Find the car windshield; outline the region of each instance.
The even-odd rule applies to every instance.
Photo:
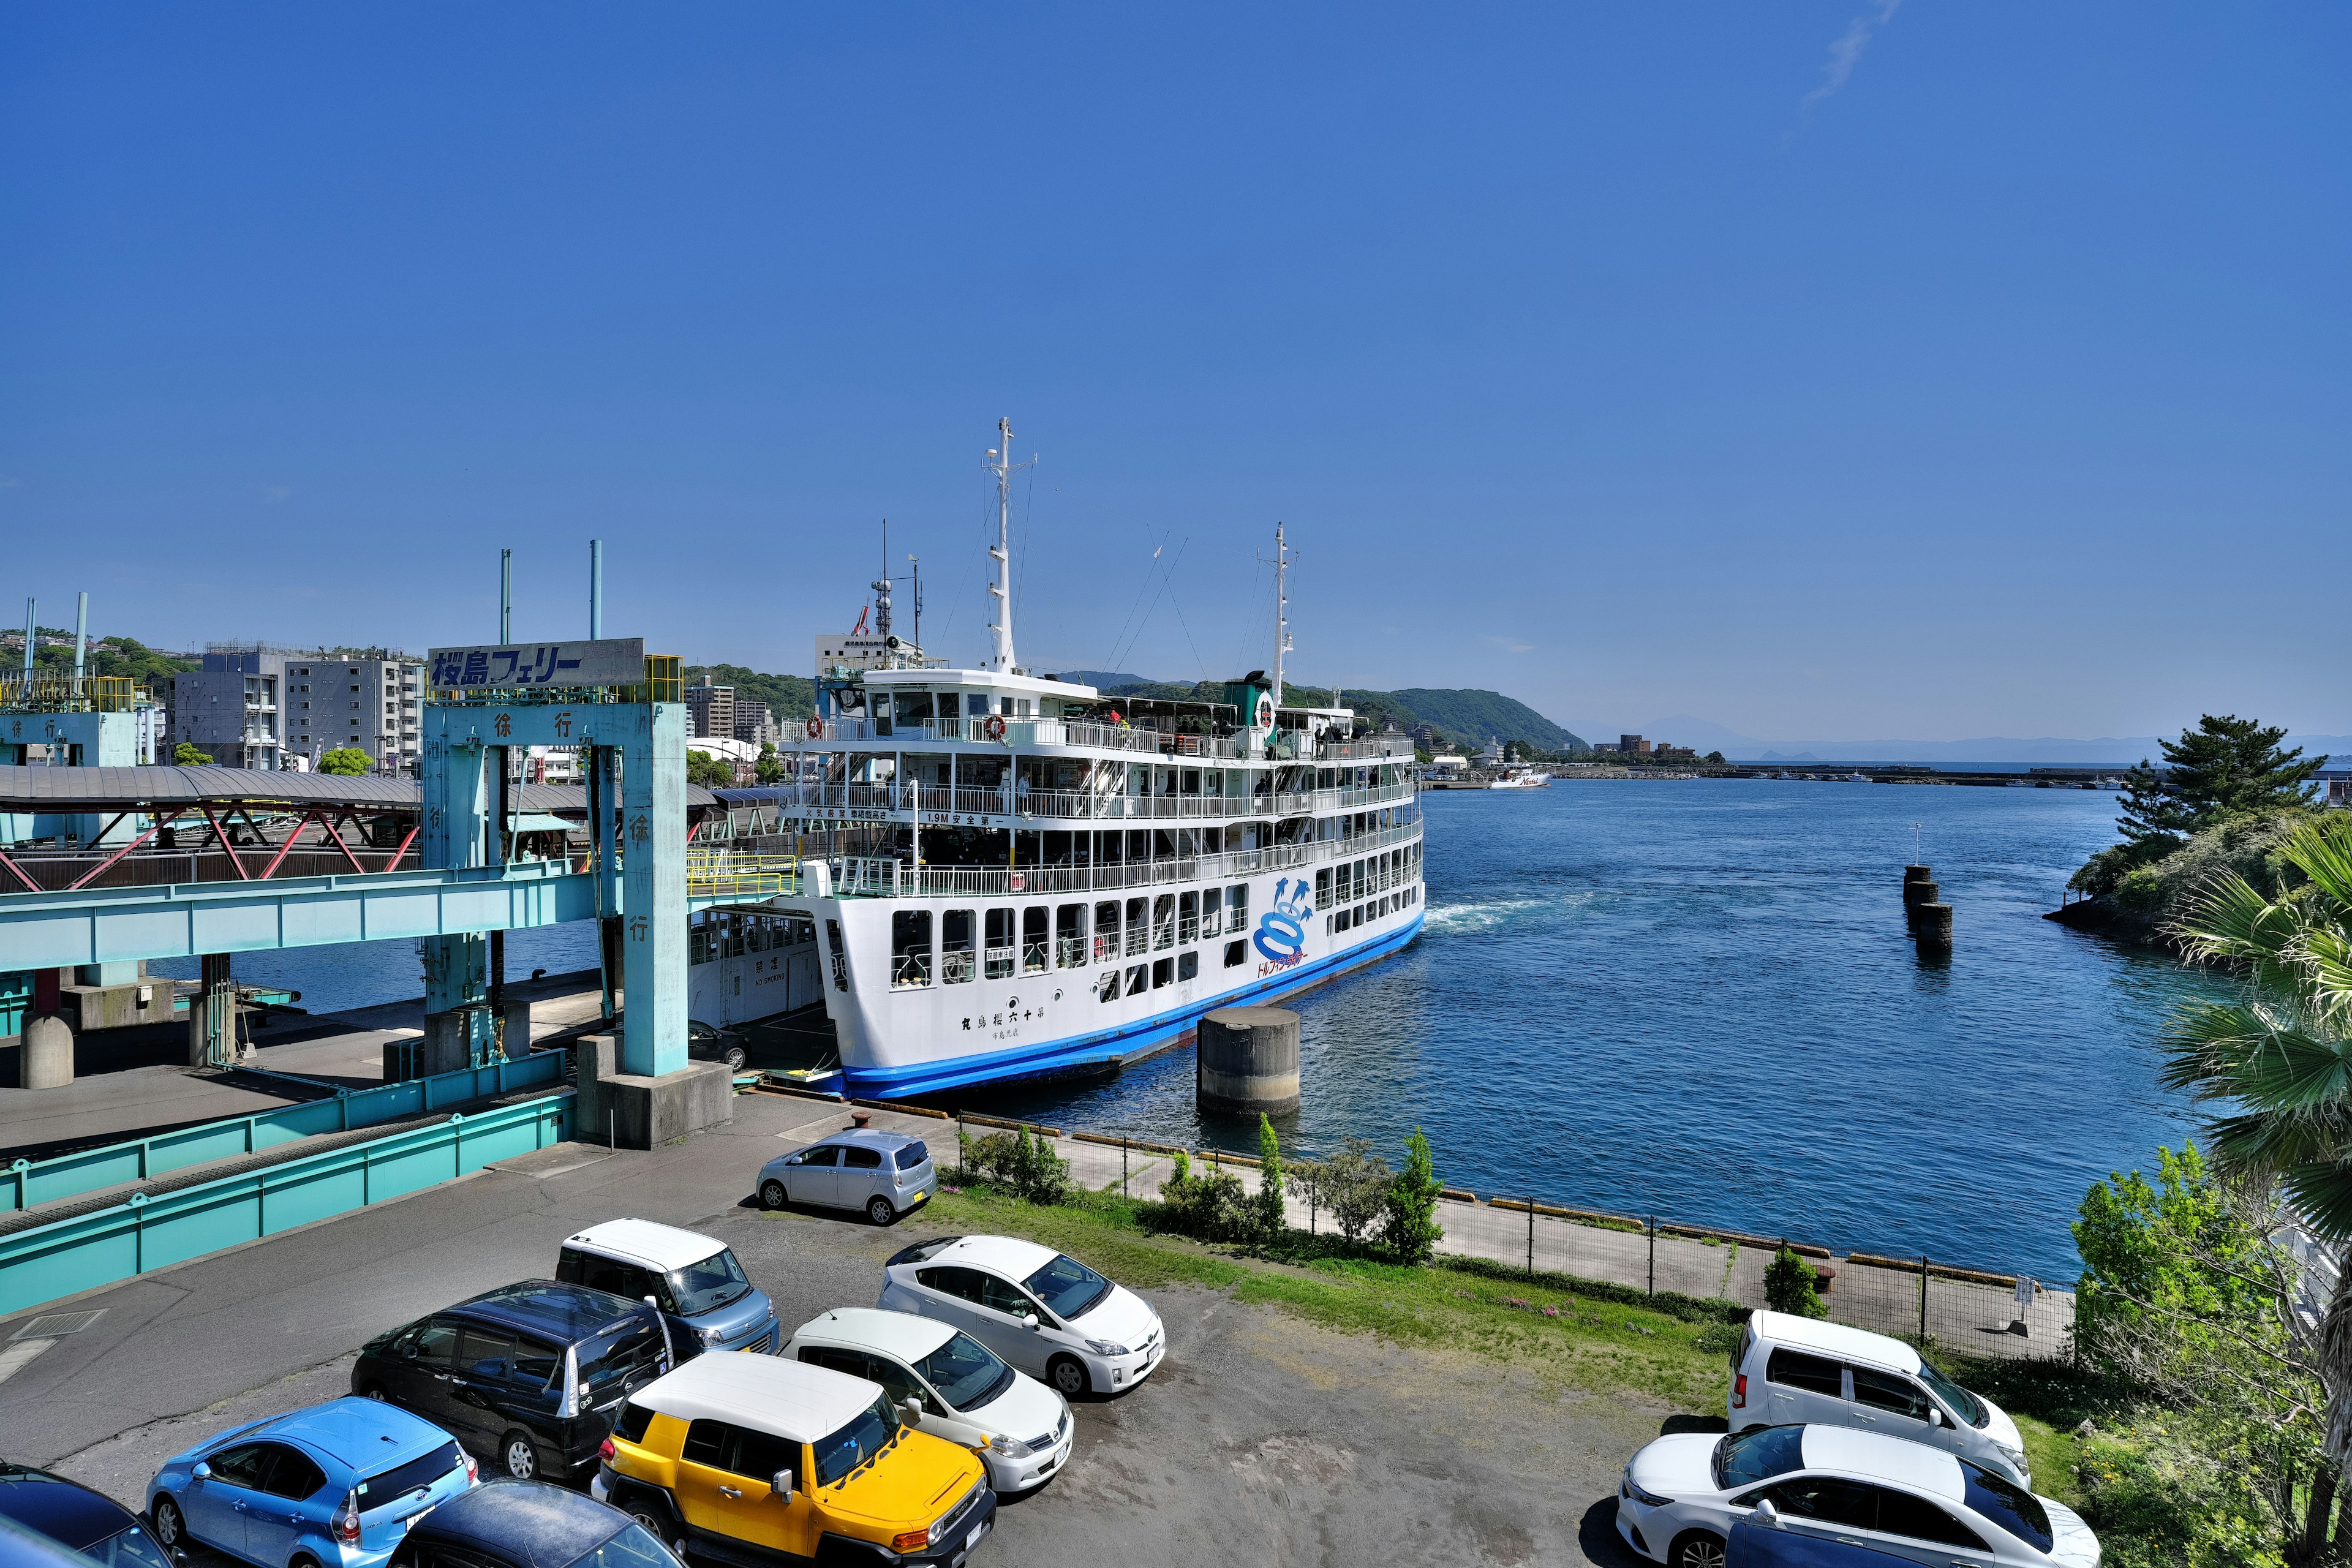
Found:
[[[1024,1281],[1027,1289],[1065,1321],[1078,1319],[1106,1298],[1111,1287],[1107,1279],[1068,1257],[1059,1255]]]
[[[1716,1445],[1713,1457],[1714,1478],[1718,1490],[1732,1490],[1801,1468],[1803,1426],[1781,1426],[1755,1428],[1723,1438]]]
[[[711,1257],[672,1272],[667,1279],[677,1314],[690,1318],[728,1305],[748,1293],[751,1287],[730,1250],[724,1248]]]
[[[814,1445],[817,1484],[824,1487],[843,1479],[862,1464],[880,1454],[894,1439],[900,1425],[886,1394],[836,1431]]]
[[[663,1331],[648,1319],[641,1317],[617,1323],[577,1349],[581,1379],[590,1389],[590,1403],[603,1405],[614,1385],[651,1373],[667,1359]]]
[[[916,1363],[916,1371],[926,1379],[950,1406],[961,1413],[972,1412],[999,1397],[1013,1384],[1014,1373],[992,1352],[963,1332],[959,1332]]]
[[[171,1559],[141,1528],[133,1527],[80,1549],[79,1554],[106,1568],[174,1568]]]
[[[1919,1369],[1920,1379],[1957,1415],[1974,1427],[1983,1428],[1989,1422],[1989,1412],[1983,1402],[1969,1391],[1952,1381],[1923,1358]]]
[[[677,1568],[677,1559],[666,1550],[646,1529],[633,1521],[618,1534],[573,1561],[567,1568]]]
[[[2046,1511],[2034,1495],[1965,1459],[1961,1462],[1967,1506],[2043,1554],[2051,1551],[2054,1539]]]
[[[359,1482],[355,1489],[362,1511],[382,1508],[409,1494],[425,1489],[465,1463],[458,1445],[453,1442],[420,1458],[373,1475]]]

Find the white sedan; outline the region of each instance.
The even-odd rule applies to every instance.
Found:
[[[1003,1237],[939,1237],[907,1247],[888,1260],[879,1308],[911,1312],[951,1325],[970,1334],[1014,1367],[1043,1379],[1067,1400],[1087,1393],[1118,1394],[1139,1384],[1160,1362],[1166,1347],[1163,1325],[1149,1304],[1076,1260],[1034,1243]]]
[[[1001,1497],[1025,1493],[1051,1479],[1067,1460],[1074,1438],[1071,1412],[1062,1397],[1011,1367],[965,1332],[935,1319],[873,1309],[844,1308],[830,1310],[802,1326],[781,1354],[877,1383],[917,1429],[975,1451],[987,1468],[990,1485]]]
[[[2095,1537],[2077,1514],[2052,1499],[2041,1498],[1974,1462],[1918,1444],[1838,1426],[1760,1426],[1724,1437],[1692,1433],[1663,1436],[1639,1450],[1624,1469],[1617,1507],[1618,1532],[1641,1555],[1674,1568],[1721,1568],[1734,1523],[1746,1519],[1757,1525],[1856,1546],[1935,1568],[2096,1568],[2101,1552]]]

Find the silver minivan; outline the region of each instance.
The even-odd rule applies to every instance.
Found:
[[[2013,1420],[1990,1401],[1953,1383],[1907,1342],[1832,1322],[1765,1310],[1753,1312],[1732,1355],[1727,1416],[1733,1434],[1756,1426],[1808,1424],[1851,1427],[1924,1444],[1969,1459],[2030,1488],[2031,1476],[2020,1433]]]
[[[937,1188],[937,1172],[923,1141],[910,1134],[853,1127],[768,1162],[761,1171],[756,1191],[762,1206],[772,1210],[797,1204],[864,1211],[876,1226],[887,1226],[932,1197]]]

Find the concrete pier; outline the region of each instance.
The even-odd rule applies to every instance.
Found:
[[[1297,1013],[1274,1007],[1246,1006],[1223,1009],[1207,1014],[1199,1025],[1195,1097],[1200,1107],[1213,1113],[1283,1115],[1297,1111],[1300,1103],[1299,1022]]]
[[[1918,905],[1913,911],[1914,940],[1922,952],[1942,952],[1950,951],[1953,942],[1954,910],[1950,904],[1940,902],[1928,902]]]

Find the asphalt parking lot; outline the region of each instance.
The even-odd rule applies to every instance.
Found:
[[[1009,1503],[978,1563],[1097,1564],[1122,1556],[1210,1562],[1632,1563],[1613,1535],[1612,1495],[1624,1458],[1661,1429],[1668,1413],[1603,1396],[1545,1392],[1530,1375],[1467,1355],[1385,1346],[1197,1289],[1145,1291],[1168,1325],[1171,1353],[1148,1383],[1122,1397],[1082,1403],[1072,1464],[1037,1494]],[[74,1304],[106,1315],[0,1382],[0,1429],[9,1458],[47,1464],[133,1505],[164,1456],[241,1422],[345,1393],[352,1352],[372,1334],[499,1282],[548,1273],[561,1238],[591,1221],[627,1214],[687,1225],[729,1242],[789,1327],[832,1305],[872,1303],[887,1254],[936,1228],[916,1216],[886,1232],[853,1217],[762,1215],[745,1195],[761,1160],[793,1144],[778,1134],[805,1114],[748,1100],[734,1126],[651,1154],[562,1146],[524,1163],[116,1288]]]

